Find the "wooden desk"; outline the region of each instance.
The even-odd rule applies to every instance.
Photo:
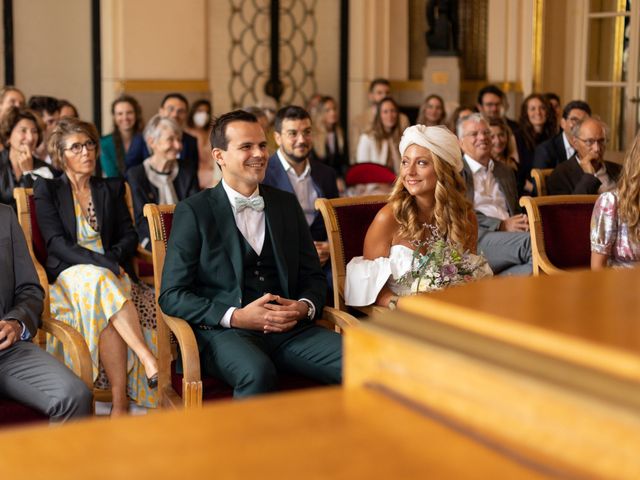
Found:
[[[337,388],[326,388],[235,402],[224,401],[186,412],[165,412],[141,417],[80,422],[57,428],[27,428],[0,433],[0,472],[5,479],[146,479],[269,478],[376,479],[381,478],[488,479],[539,479],[557,473],[508,452],[500,451],[452,429],[382,393],[363,388],[347,391]]]
[[[596,272],[584,271],[544,277],[493,279],[422,296],[403,298],[399,304],[400,312],[381,315],[345,336],[345,388],[379,385],[501,443],[514,444],[565,464],[584,469],[596,477],[617,478],[640,478],[640,307],[640,269]],[[353,357],[349,352],[362,352]]]

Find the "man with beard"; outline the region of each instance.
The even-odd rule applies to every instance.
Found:
[[[339,196],[336,180],[335,170],[327,165],[310,158],[313,144],[311,119],[309,113],[299,106],[285,106],[277,112],[275,120],[274,134],[278,149],[276,153],[270,157],[265,177],[263,183],[295,194],[303,210],[322,266],[330,279],[329,247],[326,230],[320,213],[316,211],[314,206],[316,198],[335,198]]]

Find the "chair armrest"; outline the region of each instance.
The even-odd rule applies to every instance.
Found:
[[[356,326],[360,323],[356,318],[349,314],[331,307],[325,307],[323,311],[322,319],[330,322],[341,329],[344,330],[344,329]]]
[[[43,321],[42,330],[58,339],[63,344],[65,352],[69,355],[72,363],[72,370],[87,386],[91,390],[93,390],[93,369],[91,356],[84,337],[76,330],[70,326],[56,319],[48,319]]]
[[[186,321],[180,318],[167,315],[163,313],[162,315],[166,324],[176,338],[180,351],[183,367],[183,379],[187,382],[200,382],[201,378],[199,352],[195,336],[191,327]]]

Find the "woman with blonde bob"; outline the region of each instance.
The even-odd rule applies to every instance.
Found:
[[[348,264],[345,292],[346,303],[355,307],[373,304],[394,308],[400,296],[408,294],[408,290],[397,282],[411,267],[414,251],[436,232],[444,239],[456,245],[460,250],[475,253],[477,242],[477,222],[472,206],[465,198],[465,185],[461,173],[463,166],[458,140],[447,128],[440,126],[427,127],[422,124],[405,129],[399,147],[401,158],[399,174],[387,204],[379,211],[369,228],[364,241],[363,257],[356,257]]]
[[[608,266],[621,267],[630,267],[637,266],[640,261],[640,132],[635,138],[631,147],[626,156],[616,190],[601,194],[594,207],[591,222],[591,268],[596,271]]]

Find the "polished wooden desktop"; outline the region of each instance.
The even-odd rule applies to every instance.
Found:
[[[458,431],[388,395],[368,388],[345,390],[334,387],[269,396],[245,401],[223,401],[185,412],[166,412],[122,419],[85,421],[56,428],[27,428],[0,433],[0,477],[7,479],[152,479],[167,478],[186,479],[229,478],[328,479],[427,478],[450,479],[534,479],[566,476],[557,471]]]

